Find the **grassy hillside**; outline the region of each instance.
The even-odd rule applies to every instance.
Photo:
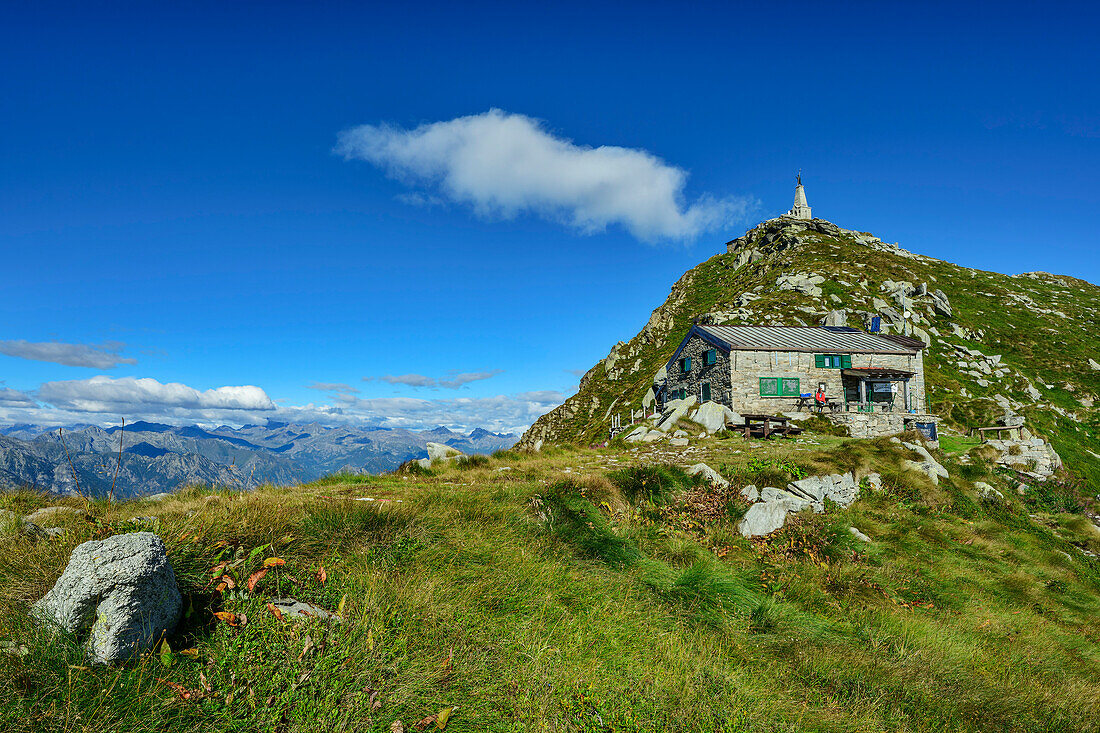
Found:
[[[995,398],[1007,399],[1035,432],[1050,439],[1070,469],[1100,489],[1100,380],[1100,287],[1080,280],[1038,273],[1014,276],[971,269],[909,253],[864,234],[842,230],[826,223],[819,232],[775,219],[757,227],[733,243],[733,251],[712,257],[683,275],[637,337],[618,345],[583,378],[579,392],[534,425],[520,445],[531,446],[537,441],[585,445],[605,440],[612,413],[639,407],[656,371],[662,367],[697,318],[716,323],[788,325],[816,325],[831,310],[845,310],[850,325],[864,327],[863,318],[887,306],[901,313],[903,309],[892,296],[895,283],[927,284],[927,291],[942,290],[950,301],[951,315],[938,312],[929,296],[907,298],[909,327],[931,344],[925,355],[931,410],[945,418],[949,430],[989,424],[1005,410]],[[959,346],[998,356],[1008,373],[1001,377],[975,376],[960,366]],[[778,279],[791,274],[823,276],[819,294],[777,288]]]
[[[1073,485],[1051,480],[1020,497],[1013,477],[983,461],[981,449],[952,443],[959,453],[939,455],[954,477],[936,486],[899,463],[914,456],[890,440],[856,441],[810,433],[790,443],[703,438],[682,453],[659,447],[548,448],[539,454],[504,454],[419,474],[329,478],[306,486],[241,493],[192,488],[166,501],[80,504],[61,539],[34,543],[11,533],[0,540],[0,727],[4,731],[392,731],[450,709],[447,731],[1079,731],[1100,729],[1100,534],[1081,512],[1084,502]],[[123,668],[89,667],[75,641],[29,622],[26,608],[54,583],[76,543],[137,528],[153,528],[165,539],[190,614],[167,648]],[[883,490],[867,490],[851,508],[797,516],[767,540],[746,541],[734,528],[748,506],[737,493],[742,484],[770,485],[825,470],[881,471]],[[341,624],[282,621],[265,608],[268,598],[287,594],[342,613]],[[705,461],[734,482],[726,491],[700,486],[666,461]],[[47,497],[24,493],[2,496],[0,504],[19,513],[45,505]],[[219,590],[211,570],[226,561],[239,588]],[[1007,498],[978,500],[971,482],[987,480]],[[281,558],[250,592],[239,589],[271,556]],[[863,543],[848,530],[854,525],[872,539]]]

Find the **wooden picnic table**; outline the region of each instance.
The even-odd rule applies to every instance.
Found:
[[[796,406],[799,411],[805,407],[814,408],[817,404],[813,394],[808,396],[798,396]],[[838,399],[834,398],[827,398],[823,408],[827,408],[832,412],[838,412],[842,406],[842,402]]]
[[[784,437],[800,434],[802,429],[790,425],[789,417],[779,415],[754,414],[743,414],[744,423],[730,426],[735,430],[742,430],[746,439],[752,437],[753,433],[758,433],[762,438],[767,438],[776,433]]]

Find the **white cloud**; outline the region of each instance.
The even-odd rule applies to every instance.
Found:
[[[109,342],[99,345],[76,344],[57,342],[29,342],[25,340],[0,340],[0,353],[17,358],[54,363],[69,366],[85,367],[99,369],[110,369],[122,364],[132,365],[137,363],[136,359],[123,357],[118,353],[126,345],[118,342]]]
[[[544,390],[540,391],[533,391],[516,394],[516,398],[538,404],[547,404],[556,405],[561,403],[566,399],[566,395],[561,392],[554,390]]]
[[[439,379],[419,374],[391,375],[363,377],[363,381],[368,382],[378,379],[390,384],[417,387],[458,389],[472,382],[489,379],[503,372],[500,368],[481,372],[463,373],[450,372],[448,377]]]
[[[467,430],[478,427],[500,432],[523,432],[532,423],[559,403],[550,396],[558,394],[548,391],[478,398],[426,399],[409,397],[367,398],[340,396],[337,401],[344,416],[384,427],[418,429],[428,428],[441,424]]]
[[[0,405],[7,407],[35,407],[37,404],[28,394],[12,389],[4,387],[0,387]]]
[[[439,386],[450,389],[457,389],[471,382],[485,380],[493,377],[503,372],[500,368],[482,372],[456,374],[447,379],[439,381]]]
[[[416,387],[435,387],[437,384],[437,380],[428,376],[416,374],[395,375],[385,375],[378,378],[390,384],[397,384]],[[370,381],[370,378],[365,378],[365,381]]]
[[[227,386],[201,391],[180,383],[163,384],[152,378],[114,378],[97,376],[89,379],[49,382],[40,385],[36,395],[39,400],[60,409],[76,412],[142,415],[167,413],[179,416],[193,413],[197,415],[239,411],[267,411],[276,409],[275,404],[261,388],[256,386]]]
[[[431,186],[447,199],[472,206],[479,215],[509,218],[527,212],[567,224],[586,233],[602,231],[611,224],[620,224],[641,240],[687,239],[743,218],[754,204],[750,199],[733,197],[721,199],[706,195],[689,204],[683,198],[687,171],[670,165],[645,150],[613,146],[587,147],[554,135],[539,120],[494,109],[485,113],[422,125],[411,130],[385,125],[362,125],[340,133],[336,151],[349,159],[362,159],[386,170],[388,174],[411,184]],[[415,199],[419,202],[433,199],[435,194]]]
[[[319,422],[326,425],[373,426],[419,430],[442,424],[458,429],[486,428],[493,431],[521,433],[537,418],[565,399],[562,393],[548,390],[477,398],[426,399],[417,397],[364,398],[345,391],[327,390],[330,403],[297,405],[275,404],[261,388],[254,386],[224,387],[203,391],[178,383],[163,384],[152,378],[113,378],[98,376],[91,379],[47,382],[31,393],[0,387],[0,424],[29,423],[45,427],[78,424],[117,424],[119,417],[177,424],[227,424],[262,423],[268,419],[292,423]],[[318,386],[347,386],[328,384]]]
[[[307,388],[326,392],[332,392],[348,394],[359,393],[358,389],[347,384],[341,383],[322,383],[316,382],[307,386]]]

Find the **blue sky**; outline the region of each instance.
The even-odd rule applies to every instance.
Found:
[[[520,428],[573,389],[581,372],[639,330],[679,276],[755,223],[790,207],[793,173],[801,167],[815,215],[960,264],[1005,272],[1044,270],[1100,282],[1093,188],[1100,158],[1098,12],[1093,5],[850,3],[829,8],[821,4],[457,4],[243,3],[202,5],[6,3],[0,30],[0,247],[4,296],[0,311],[0,422],[115,422],[120,417],[238,424],[268,417],[397,425]]]

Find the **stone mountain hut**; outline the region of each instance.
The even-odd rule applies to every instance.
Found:
[[[656,398],[661,403],[694,395],[700,402],[715,401],[740,414],[758,413],[773,414],[807,411],[813,403],[814,393],[823,388],[829,404],[828,414],[837,422],[846,423],[855,437],[896,433],[914,427],[917,420],[935,421],[927,415],[922,341],[902,335],[872,334],[848,327],[830,326],[815,327],[694,325],[667,364],[664,385],[659,385]]]

